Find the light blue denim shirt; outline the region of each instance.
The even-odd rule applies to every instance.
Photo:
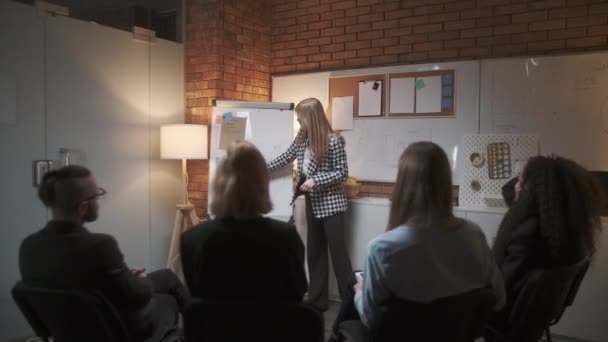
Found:
[[[459,228],[449,230],[438,227],[413,227],[405,225],[400,226],[379,236],[370,242],[368,256],[365,263],[363,277],[363,289],[355,294],[355,305],[363,323],[367,326],[377,318],[383,308],[383,303],[392,295],[407,300],[426,302],[439,298],[463,293],[476,289],[489,286],[494,289],[497,298],[496,309],[500,309],[505,303],[506,297],[503,279],[481,229],[473,222],[455,218],[452,224]]]

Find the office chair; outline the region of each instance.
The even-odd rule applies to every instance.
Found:
[[[550,326],[557,324],[561,318],[567,307],[571,306],[590,264],[590,259],[585,259],[578,263],[561,267],[535,270],[531,272],[516,299],[510,312],[505,326],[500,327],[490,324],[488,327],[489,335],[502,342],[537,342],[544,333],[547,341],[551,342]]]
[[[438,299],[427,303],[405,300],[394,297],[387,302],[386,309],[376,324],[370,330],[366,329],[360,321],[344,321],[340,326],[339,334],[348,341],[361,342],[423,341],[428,342],[472,342],[483,333],[485,326],[491,315],[496,299],[493,291],[489,289],[479,289],[467,293]]]
[[[321,314],[308,305],[299,302],[289,301],[274,301],[220,300],[197,299],[187,307],[184,317],[184,324],[185,342],[231,342],[254,341],[277,342],[322,342],[324,336],[323,319]]]
[[[112,304],[100,293],[74,290],[47,288],[19,282],[12,289],[13,298],[37,336],[47,342],[51,341],[58,342],[135,342],[129,333],[121,317]],[[181,337],[172,331],[162,340],[166,342],[179,341]]]

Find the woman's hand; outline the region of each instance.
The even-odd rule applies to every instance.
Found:
[[[312,178],[308,178],[300,187],[300,190],[305,192],[309,192],[312,191],[315,184],[314,180]]]
[[[363,281],[362,277],[360,273],[356,273],[355,275],[356,279],[356,282],[353,288],[355,292],[363,290],[362,289],[363,285]]]

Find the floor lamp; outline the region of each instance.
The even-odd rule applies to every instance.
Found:
[[[189,201],[187,187],[188,182],[187,165],[187,159],[208,159],[208,130],[206,125],[182,124],[174,124],[161,126],[161,159],[177,159],[182,160],[182,195],[183,203],[176,205],[176,213],[167,262],[167,268],[174,270],[175,262],[179,254],[179,244],[181,234],[199,221],[193,206]]]

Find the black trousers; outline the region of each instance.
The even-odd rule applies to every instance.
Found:
[[[331,254],[332,263],[338,285],[340,296],[343,301],[348,297],[348,288],[351,287],[354,279],[351,263],[347,250],[344,236],[345,232],[345,220],[344,213],[340,213],[328,217],[320,218],[316,218],[313,213],[310,196],[306,194],[307,240],[307,261],[309,273],[309,287],[308,298],[310,303],[317,308],[324,311],[328,309],[328,270],[329,266],[328,253],[328,247]]]
[[[146,310],[150,323],[151,334],[146,334],[150,337],[145,338],[145,342],[159,342],[176,328],[179,312],[183,312],[186,306],[190,300],[190,296],[187,289],[181,282],[175,273],[167,269],[150,272],[146,277],[142,278],[151,288],[153,293],[151,301]]]

